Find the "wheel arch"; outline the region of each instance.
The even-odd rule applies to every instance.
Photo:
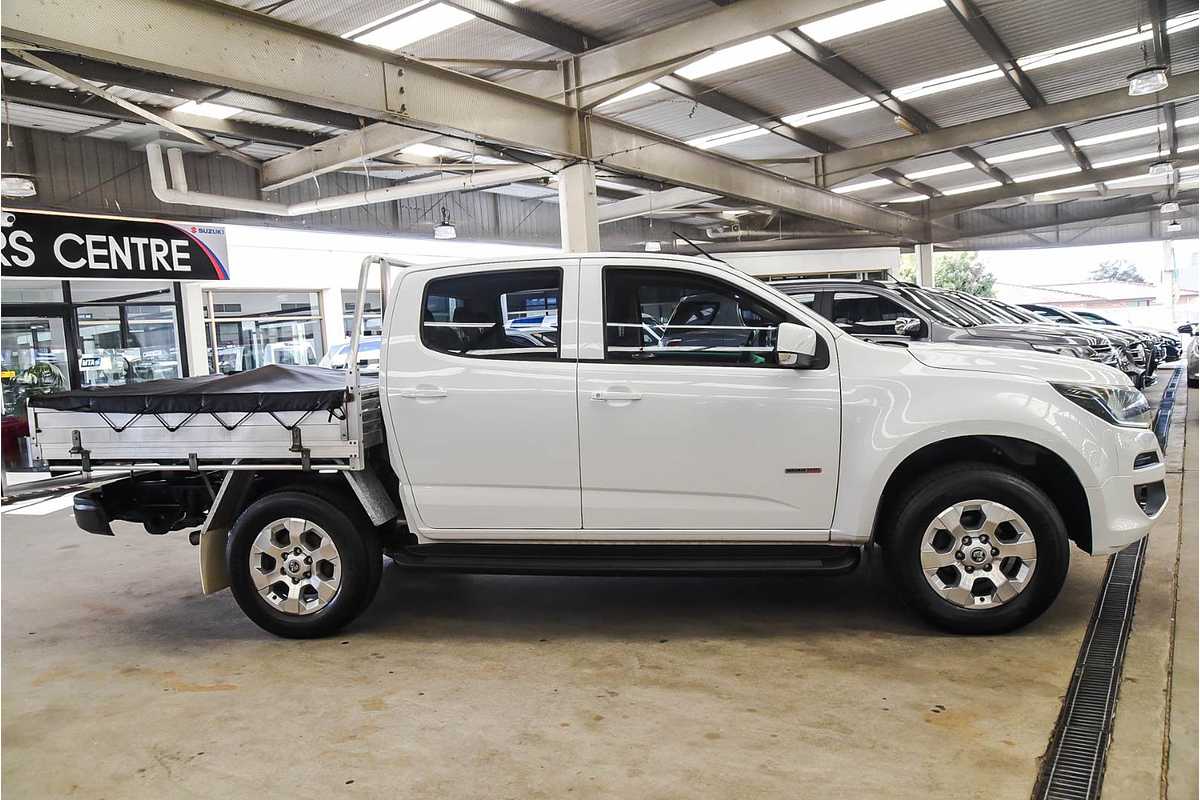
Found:
[[[871,531],[871,540],[886,548],[889,531],[886,521],[894,519],[899,510],[897,505],[907,489],[924,478],[931,470],[960,462],[986,463],[1009,469],[1031,480],[1049,496],[1063,517],[1071,540],[1087,553],[1091,551],[1092,535],[1090,508],[1084,488],[1074,470],[1062,457],[1043,445],[1019,438],[993,435],[964,435],[927,444],[910,454],[892,471],[881,493]]]

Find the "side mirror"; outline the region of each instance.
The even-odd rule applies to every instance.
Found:
[[[1178,327],[1177,332],[1179,333],[1191,335],[1194,329],[1194,324],[1190,323]]]
[[[895,320],[895,334],[912,338],[918,338],[922,330],[922,323],[920,319],[900,317]]]
[[[818,340],[816,332],[810,328],[794,323],[784,322],[779,325],[777,336],[777,343],[776,348],[777,360],[780,366],[802,369],[810,367],[816,355]]]

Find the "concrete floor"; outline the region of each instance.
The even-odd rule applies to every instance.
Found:
[[[183,536],[152,537],[129,528],[112,539],[77,532],[66,508],[41,515],[7,512],[2,517],[3,791],[13,797],[262,797],[270,794],[488,798],[912,797],[975,795],[996,798],[1029,798],[1106,564],[1075,551],[1065,591],[1047,615],[1015,635],[957,639],[928,629],[903,610],[877,564],[841,579],[542,578],[421,575],[389,566],[372,609],[341,638],[297,643],[270,638],[244,619],[228,592],[205,598],[199,592],[196,553]]]

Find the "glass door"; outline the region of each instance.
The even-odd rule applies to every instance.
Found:
[[[55,316],[41,317],[13,316],[0,319],[0,383],[2,387],[3,413],[0,423],[0,446],[4,468],[20,468],[29,466],[27,407],[29,397],[70,388],[70,374],[64,318]]]
[[[87,304],[76,307],[79,344],[79,366],[83,387],[124,385],[148,380],[181,377],[182,367],[174,306],[163,304],[136,304],[114,305]]]

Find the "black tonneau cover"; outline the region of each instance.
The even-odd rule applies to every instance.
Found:
[[[343,406],[346,388],[346,371],[321,367],[270,365],[231,375],[212,375],[156,380],[129,385],[67,391],[31,397],[28,404],[36,407],[68,411],[139,414],[185,414],[211,412],[237,412],[332,411]],[[363,378],[361,382],[365,388],[373,387],[376,381]]]

